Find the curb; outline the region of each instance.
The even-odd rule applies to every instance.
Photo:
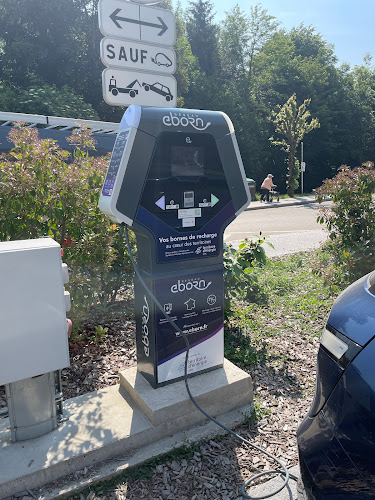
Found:
[[[244,211],[256,210],[260,210],[272,208],[276,208],[280,207],[297,205],[314,203],[315,201],[317,204],[315,197],[308,197],[310,198],[305,198],[285,199],[285,201],[275,202],[271,202],[267,203],[267,202],[262,203],[259,201],[252,202]]]

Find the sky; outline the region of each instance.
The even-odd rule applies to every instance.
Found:
[[[375,0],[312,0],[308,1],[298,0],[211,0],[216,14],[215,21],[218,22],[225,17],[225,13],[231,10],[237,3],[245,13],[250,13],[250,7],[258,4],[281,23],[281,27],[289,30],[294,27],[298,26],[302,23],[307,26],[312,26],[322,35],[323,39],[334,45],[334,49],[339,64],[346,62],[352,66],[363,64],[363,58],[366,53],[370,53],[373,57],[372,64],[375,65]],[[190,0],[180,0],[181,7],[187,8]],[[173,0],[173,6],[178,3]]]

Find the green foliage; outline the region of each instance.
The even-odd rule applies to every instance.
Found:
[[[93,306],[113,303],[118,293],[130,285],[132,278],[132,269],[124,238],[124,228],[114,225],[98,210],[98,201],[109,158],[102,157],[94,158],[88,154],[88,150],[94,146],[90,131],[84,128],[74,131],[69,142],[76,147],[72,155],[58,147],[54,140],[41,140],[36,129],[21,127],[10,130],[10,138],[15,145],[10,154],[1,158],[0,185],[0,241],[35,238],[46,236],[50,236],[61,245],[64,251],[64,261],[69,265],[72,302],[71,318],[77,321],[84,319],[89,309]]]
[[[316,190],[317,199],[320,203],[327,195],[333,199],[333,204],[331,208],[322,208],[317,221],[327,226],[332,244],[328,247],[333,253],[335,257],[336,275],[342,281],[349,282],[373,270],[375,265],[375,204],[374,200],[375,188],[375,169],[373,163],[367,162],[363,166],[352,169],[345,165],[339,168],[339,172],[334,178],[325,180],[322,186]]]
[[[213,9],[213,4],[208,0],[198,0],[195,2],[190,2],[190,6],[188,12],[188,16],[186,24],[187,34],[193,55],[198,59],[201,69],[207,76],[212,75],[219,69],[218,50],[218,29],[213,20],[214,16]]]
[[[305,135],[306,135],[314,129],[320,126],[318,118],[310,119],[311,115],[307,108],[310,103],[310,99],[306,99],[298,108],[296,94],[293,94],[283,106],[278,106],[278,112],[273,113],[271,120],[275,127],[276,133],[280,135],[281,139],[275,139],[271,136],[270,140],[273,145],[279,146],[288,153],[288,164],[287,187],[287,192],[289,196],[294,196],[294,191],[296,187],[296,160],[295,156],[297,147]]]
[[[185,11],[178,3],[175,9],[177,33],[175,48],[177,56],[178,106],[196,109],[212,109],[226,112],[233,122],[247,176],[255,179],[258,186],[270,170],[278,180],[279,189],[283,192],[292,179],[286,171],[284,152],[270,145],[269,138],[274,132],[269,117],[274,109],[295,93],[299,103],[311,98],[310,110],[312,115],[318,117],[322,128],[304,138],[307,173],[304,180],[307,192],[319,186],[324,178],[334,176],[335,170],[331,165],[348,164],[358,165],[375,155],[375,68],[370,56],[366,56],[363,64],[352,69],[347,64],[339,67],[332,47],[313,27],[301,25],[288,30],[281,28],[278,21],[258,4],[251,5],[245,12],[235,5],[219,23],[215,20],[214,3],[204,0],[194,0]],[[97,19],[97,3],[90,0],[32,0],[1,0],[0,5],[0,110],[65,116],[119,122],[124,111],[122,107],[110,106],[103,101],[101,85],[102,66],[99,51],[101,37]],[[171,8],[171,1],[164,0],[160,7]],[[295,171],[291,158],[288,169]]]
[[[258,269],[266,263],[267,259],[263,245],[265,240],[261,236],[255,239],[246,239],[240,244],[237,251],[232,245],[227,245],[224,250],[224,285],[225,289],[224,296],[224,304],[225,314],[227,318],[229,317],[233,300],[254,300],[262,295],[261,290],[258,284]]]
[[[108,327],[103,327],[102,325],[98,325],[95,327],[94,338],[94,343],[96,344],[101,343],[106,339],[108,330]]]
[[[73,89],[65,85],[59,89],[54,85],[34,85],[26,90],[14,87],[11,91],[10,87],[0,86],[0,109],[3,111],[9,111],[23,113],[37,114],[94,120],[99,120],[99,117],[90,104],[85,103],[82,97],[76,94]]]

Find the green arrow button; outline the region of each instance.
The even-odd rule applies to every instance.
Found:
[[[211,193],[211,207],[215,206],[219,201],[219,200],[215,195]]]

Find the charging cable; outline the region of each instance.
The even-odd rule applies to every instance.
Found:
[[[187,392],[191,400],[198,410],[210,420],[240,441],[266,455],[280,466],[280,469],[275,469],[261,472],[252,476],[244,482],[241,488],[241,493],[243,498],[254,500],[261,500],[272,497],[279,493],[283,488],[287,486],[289,479],[298,480],[298,478],[290,473],[285,466],[278,458],[267,451],[251,442],[221,423],[199,406],[191,392],[188,382],[188,367],[189,351],[190,347],[188,337],[174,321],[170,317],[164,310],[164,309],[147,285],[144,280],[135,261],[130,244],[127,224],[123,223],[125,227],[125,237],[130,258],[136,274],[142,285],[166,319],[183,338],[186,345],[186,352],[184,368],[184,380]],[[283,475],[283,482],[280,487],[274,491],[264,496],[251,496],[244,490],[255,480],[265,475],[275,475],[278,474]]]

